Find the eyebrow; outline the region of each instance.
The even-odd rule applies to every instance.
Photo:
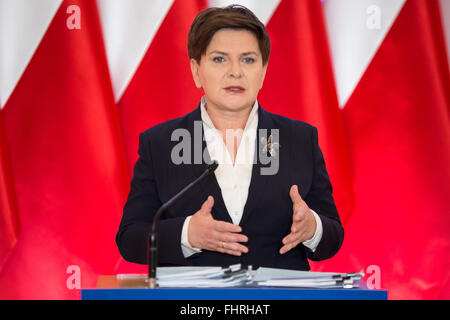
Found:
[[[216,50],[215,50],[211,52],[210,55],[213,54],[218,54],[227,56],[229,55],[228,53]],[[256,52],[252,51],[248,52],[245,52],[240,55],[242,56],[255,55],[259,55]]]

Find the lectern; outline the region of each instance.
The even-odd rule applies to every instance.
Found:
[[[369,289],[362,279],[359,288],[349,289],[315,289],[268,287],[259,287],[255,285],[250,285],[243,287],[219,288],[168,288],[148,289],[144,279],[126,279],[120,280],[113,276],[100,276],[96,288],[86,289],[81,289],[81,299],[84,300],[387,300],[388,294],[386,290],[375,290]]]

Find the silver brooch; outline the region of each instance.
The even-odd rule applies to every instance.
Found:
[[[277,150],[281,147],[279,143],[277,142],[272,142],[272,135],[270,135],[266,142],[266,138],[264,137],[261,138],[261,143],[264,144],[263,152],[267,152],[273,157],[275,157],[277,154]]]

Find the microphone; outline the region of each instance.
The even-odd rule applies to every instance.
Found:
[[[149,268],[148,275],[148,284],[150,288],[157,288],[158,286],[156,279],[157,257],[157,248],[156,225],[162,213],[170,207],[188,191],[192,188],[207,176],[212,173],[217,169],[218,165],[218,161],[213,161],[213,163],[208,165],[204,173],[195,180],[181,190],[181,191],[166,202],[160,207],[154,216],[150,234],[148,238],[147,247],[147,260]]]

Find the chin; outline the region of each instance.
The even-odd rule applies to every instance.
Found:
[[[248,108],[252,109],[255,100],[251,100],[247,99],[243,100],[244,99],[229,99],[228,101],[224,101],[222,105],[223,108],[228,110],[239,111],[244,110]]]
[[[222,106],[225,107],[223,108],[229,111],[241,111],[250,108],[250,110],[253,106],[253,104],[249,103],[245,104],[230,104]]]

